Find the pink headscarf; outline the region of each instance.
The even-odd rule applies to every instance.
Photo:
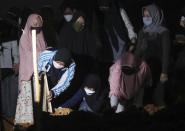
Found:
[[[29,81],[30,80],[33,73],[33,64],[32,47],[32,36],[31,27],[35,25],[33,25],[37,17],[41,17],[40,18],[42,17],[36,14],[31,14],[28,18],[25,26],[24,31],[20,39],[19,47],[20,59],[19,76],[19,82],[23,80],[25,81]],[[38,34],[37,35],[37,57],[39,57],[40,53],[45,50],[46,46],[46,43],[44,39],[43,33],[42,31]]]
[[[151,78],[150,69],[147,64],[143,61],[138,60],[133,54],[126,52],[128,53],[124,53],[120,60],[118,60],[115,64],[111,66],[110,71],[109,81],[110,85],[110,91],[109,96],[116,96],[120,99],[124,99],[128,100],[134,97],[139,90],[143,85],[144,84],[149,85],[147,84],[151,84]],[[121,67],[123,65],[125,65],[131,67],[137,67],[139,68],[137,72],[133,74],[129,75],[124,74],[124,72],[122,72]]]

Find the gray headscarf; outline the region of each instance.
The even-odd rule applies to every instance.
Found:
[[[162,26],[162,25],[164,21],[164,16],[163,12],[159,7],[154,4],[152,4],[147,6],[146,6],[142,8],[142,15],[145,9],[146,10],[147,10],[152,18],[152,24],[148,25],[149,26],[144,25],[143,30],[145,32],[149,32],[150,34],[154,33],[158,33],[160,34],[168,29]]]

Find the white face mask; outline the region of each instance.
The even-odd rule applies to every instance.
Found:
[[[57,63],[58,62],[53,61],[53,64],[56,69],[60,69],[64,67],[64,66]]]
[[[67,22],[71,21],[71,20],[73,16],[74,15],[64,15],[64,17]]]
[[[96,92],[88,89],[89,88],[84,88],[85,91],[87,95],[91,95],[95,93]]]

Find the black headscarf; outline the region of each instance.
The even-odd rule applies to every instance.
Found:
[[[71,52],[66,48],[62,48],[60,49],[59,49],[55,55],[53,60],[56,61],[60,61],[65,63],[65,66],[68,66],[70,64],[72,57]]]
[[[91,34],[88,28],[87,27],[86,22],[82,31],[78,32],[77,33],[73,27],[74,22],[81,16],[85,19],[85,17],[84,13],[80,12],[81,11],[76,11],[73,16],[72,20],[64,25],[61,30],[59,36],[59,40],[57,44],[57,47],[58,49],[63,48],[68,48],[73,54],[82,55],[95,56],[95,50],[96,48],[94,39],[93,39]]]
[[[85,93],[85,99],[88,105],[93,111],[97,112],[101,110],[103,106],[104,103],[105,105],[105,98],[104,100],[106,93],[106,91],[105,93],[101,86],[101,80],[99,76],[95,74],[89,74],[86,78],[83,84],[83,89],[86,85],[89,88],[93,88],[95,92],[94,94],[90,95],[90,96]]]
[[[120,9],[117,2],[116,2],[112,0],[110,0],[108,6],[109,4],[109,9],[107,10],[102,11],[104,12],[104,26],[106,31],[110,37],[114,47],[118,52],[119,45],[118,47],[118,40],[116,35],[114,31],[114,30],[118,33],[119,37],[127,43],[128,43],[129,40],[128,33],[127,29],[123,20],[120,13]]]
[[[58,82],[61,77],[65,72],[65,70],[63,71],[60,69],[56,69],[53,64],[52,62],[51,68],[47,74],[49,83],[49,87],[52,88],[56,85],[57,85]],[[61,48],[63,49],[58,50],[55,55],[53,59],[53,61],[60,61],[65,63],[65,67],[69,66],[71,62],[71,54],[69,50],[65,48]]]

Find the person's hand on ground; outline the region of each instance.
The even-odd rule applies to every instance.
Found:
[[[164,109],[165,109],[165,106],[156,106],[153,104],[149,104],[145,106],[144,109],[149,115],[153,115],[155,113]]]
[[[52,116],[56,116],[69,115],[73,110],[69,108],[57,108],[59,109],[55,109],[55,113],[51,114]]]

